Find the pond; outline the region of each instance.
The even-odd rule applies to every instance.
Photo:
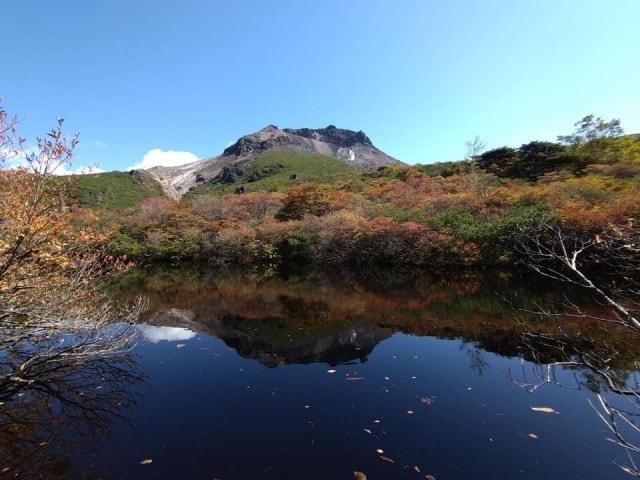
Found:
[[[351,479],[358,471],[373,479],[627,478],[630,462],[621,446],[606,439],[613,436],[597,412],[603,410],[597,393],[609,404],[634,408],[627,397],[610,389],[634,384],[639,347],[629,341],[628,334],[599,323],[587,324],[582,320],[564,320],[561,326],[525,313],[535,305],[552,305],[565,295],[555,286],[536,282],[526,274],[466,273],[438,277],[375,271],[337,275],[314,274],[266,277],[258,274],[203,273],[196,270],[140,270],[125,273],[112,288],[114,296],[125,300],[143,294],[151,304],[139,327],[140,339],[127,361],[112,371],[100,370],[91,395],[81,391],[78,403],[59,410],[61,419],[18,434],[38,438],[38,432],[48,427],[56,431],[23,468],[23,478],[210,479],[264,478],[269,479]],[[593,310],[601,308],[579,300]],[[597,359],[606,357],[604,368]]]

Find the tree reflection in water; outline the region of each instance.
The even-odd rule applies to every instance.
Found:
[[[4,378],[0,385],[0,477],[48,478],[68,478],[73,471],[69,455],[90,447],[93,441],[109,435],[111,422],[116,418],[126,420],[125,410],[135,404],[135,386],[141,384],[144,379],[136,370],[135,358],[129,353],[124,351],[111,355],[88,355],[80,360],[77,356],[48,355],[30,369],[28,379],[21,381]],[[64,343],[65,335],[61,333],[56,338],[47,340]],[[4,363],[11,353],[4,350]],[[119,337],[129,333],[119,332]],[[44,347],[34,344],[32,348]]]
[[[527,368],[523,367],[519,374],[509,371],[505,373],[507,379],[524,390],[531,393],[546,385],[577,390],[586,389],[595,393],[595,399],[589,399],[588,403],[605,425],[608,433],[607,440],[616,444],[623,448],[628,460],[626,464],[616,464],[625,472],[636,477],[640,477],[640,385],[637,372],[640,371],[640,362],[636,359],[620,360],[626,355],[606,342],[589,340],[587,333],[579,344],[568,336],[552,337],[548,335],[526,332],[522,334],[523,344],[527,346],[528,355],[536,362]],[[569,383],[558,375],[559,368],[573,372],[573,381]],[[610,367],[625,362],[628,368],[623,369]]]
[[[505,371],[506,380],[531,393],[547,385],[587,392],[594,408],[610,433],[609,437],[629,453],[628,462],[620,462],[620,468],[635,475],[640,474],[634,454],[640,454],[640,443],[630,439],[640,437],[638,398],[640,393],[634,373],[639,370],[640,346],[628,329],[590,319],[606,317],[607,308],[576,295],[575,302],[588,316],[579,318],[561,313],[568,290],[537,284],[528,276],[519,279],[515,274],[464,273],[453,278],[417,276],[387,278],[384,274],[363,278],[347,275],[342,278],[319,276],[294,279],[237,274],[208,276],[194,271],[129,272],[114,289],[121,288],[124,298],[141,294],[151,299],[151,308],[145,319],[151,337],[187,335],[191,332],[204,332],[221,339],[244,357],[254,359],[267,366],[326,362],[332,365],[354,361],[364,362],[377,345],[397,332],[415,335],[462,340],[471,370],[490,379],[492,374],[487,352],[522,359],[522,369]],[[543,318],[536,314],[540,306],[558,306],[558,311]],[[591,409],[585,400],[584,409]]]

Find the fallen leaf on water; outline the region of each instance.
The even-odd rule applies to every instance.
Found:
[[[372,431],[371,430],[367,428],[363,428],[364,432],[366,432],[368,434],[372,434]]]
[[[353,473],[356,480],[367,480],[367,475],[362,472],[358,471],[354,471]]]
[[[421,473],[421,471],[419,467],[418,466],[414,466],[414,469],[417,473]]]
[[[329,369],[328,371],[327,369],[327,373],[334,374],[332,373],[336,373],[337,370],[333,369]]]
[[[436,477],[432,475],[426,475],[425,478],[425,480],[436,480]]]
[[[381,420],[377,419],[374,419],[373,422],[377,424],[381,423]]]
[[[533,433],[529,433],[528,436],[529,437],[533,439],[537,439],[539,438],[537,434]]]
[[[305,409],[309,409],[310,407],[310,405],[305,405],[304,407]]]
[[[406,413],[409,415],[413,415],[414,413],[414,411],[412,410],[408,410]]]
[[[636,475],[634,471],[630,468],[626,466],[619,466],[621,470],[622,470],[626,473],[632,475]]]
[[[181,348],[185,347],[186,344],[180,343],[182,344],[178,344],[177,343],[176,348]]]
[[[380,454],[380,459],[386,462],[394,464],[395,462],[394,460],[388,457],[381,455]]]
[[[545,413],[558,413],[553,408],[549,407],[539,406],[541,407],[531,407],[531,410],[538,412]]]
[[[376,452],[379,454],[384,454],[384,450],[379,448],[375,450],[377,451]]]
[[[152,463],[154,461],[151,459],[145,459],[141,461],[138,463],[141,465],[147,465]]]
[[[383,378],[387,381],[391,380],[390,379],[390,377],[386,376]]]
[[[348,381],[359,381],[364,380],[364,377],[346,377],[345,379]]]

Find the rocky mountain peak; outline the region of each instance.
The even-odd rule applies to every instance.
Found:
[[[373,144],[367,135],[362,131],[355,131],[344,129],[340,129],[333,125],[330,125],[324,128],[318,129],[301,128],[303,129],[284,129],[285,132],[300,136],[306,138],[317,140],[326,143],[335,145],[339,147],[349,148],[356,144],[361,144],[365,146],[373,147]]]

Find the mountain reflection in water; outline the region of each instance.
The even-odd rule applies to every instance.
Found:
[[[451,278],[389,272],[280,278],[246,274],[201,273],[195,270],[139,270],[126,273],[111,286],[111,294],[123,301],[141,294],[149,299],[151,307],[139,325],[141,338],[127,371],[147,380],[142,384],[131,379],[129,390],[118,383],[118,392],[136,393],[139,399],[125,403],[101,425],[105,428],[82,448],[60,443],[54,452],[65,457],[64,478],[162,479],[167,478],[303,478],[308,479],[353,478],[353,470],[365,472],[369,478],[424,478],[428,474],[440,479],[489,478],[627,478],[621,467],[629,463],[620,446],[606,440],[606,427],[588,404],[600,393],[610,406],[629,402],[620,392],[634,384],[640,348],[625,331],[577,320],[552,323],[514,310],[512,306],[554,305],[565,293],[534,283],[530,278],[500,273],[466,273]],[[59,424],[62,431],[74,439],[77,426]],[[584,309],[602,314],[601,307],[579,300]],[[30,431],[24,430],[17,434],[25,440]]]

